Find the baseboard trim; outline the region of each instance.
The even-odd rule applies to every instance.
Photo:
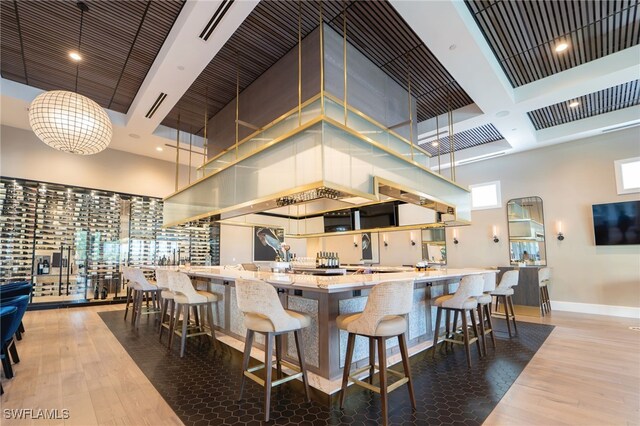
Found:
[[[564,311],[602,315],[633,318],[640,319],[640,307],[633,307],[610,305],[595,304],[571,302],[559,301],[551,301],[552,310]]]

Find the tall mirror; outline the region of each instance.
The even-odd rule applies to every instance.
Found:
[[[421,230],[422,244],[422,256],[423,260],[427,260],[430,264],[437,264],[446,265],[447,261],[445,229],[444,227],[435,227],[433,228],[426,228]]]
[[[546,253],[543,208],[543,203],[541,197],[527,197],[510,200],[507,205],[507,209],[510,255],[510,261],[512,265],[539,265],[546,266]]]

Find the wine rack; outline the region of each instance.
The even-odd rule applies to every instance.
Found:
[[[144,197],[132,197],[130,201],[129,226],[129,248],[128,261],[129,265],[138,267],[156,265],[156,242],[157,234],[161,227],[162,223],[162,202],[155,199]]]
[[[46,183],[1,177],[0,183],[0,283],[21,280],[30,280],[34,283],[33,302],[50,301],[63,303],[72,301],[110,298],[121,294],[120,267],[124,264],[140,267],[189,261],[193,265],[215,265],[219,263],[220,238],[219,224],[204,220],[169,228],[162,228],[163,203],[160,199]],[[45,258],[50,266],[50,273],[42,273],[37,264]]]
[[[36,259],[44,258],[51,259],[57,255],[59,259],[59,264],[55,265],[52,260],[50,273],[40,274],[35,264],[32,272],[34,285],[33,297],[54,296],[71,296],[71,298],[84,298],[86,286],[86,276],[85,272],[86,258],[87,235],[89,227],[89,219],[90,197],[85,190],[75,190],[62,185],[39,183],[36,210],[36,224],[34,244],[34,255]]]
[[[122,200],[118,194],[105,192],[92,191],[90,199],[88,249],[87,263],[88,287],[94,292],[89,294],[95,299],[104,299],[108,293],[118,293],[120,253],[120,225]]]
[[[16,180],[3,180],[0,183],[0,283],[11,281],[27,281],[31,279],[31,275],[33,256],[33,246],[36,216],[35,211],[37,200],[37,188],[35,184],[18,183]]]

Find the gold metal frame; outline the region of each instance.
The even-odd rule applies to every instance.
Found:
[[[271,201],[276,198],[287,196],[295,193],[302,192],[323,186],[326,186],[324,181],[319,181],[293,188],[273,194],[272,194],[232,206],[219,209],[215,209],[201,214],[163,225],[163,228],[174,226],[188,222],[196,221],[200,219],[222,214],[227,212],[241,209],[246,207]],[[171,196],[164,198],[165,200]],[[274,208],[278,206],[273,206]]]
[[[325,116],[321,120],[332,125],[350,134],[355,137],[360,139],[386,152],[411,164],[438,178],[456,186],[470,193],[469,189],[447,178],[412,160],[407,159],[400,155],[395,151],[388,148],[368,137],[352,129],[347,127],[333,119]]]
[[[431,223],[429,224],[421,224],[392,227],[371,228],[365,229],[324,233],[302,234],[285,234],[285,237],[296,238],[308,238],[353,235],[361,234],[365,232],[382,232],[387,233],[399,231],[418,230],[432,228],[438,228],[447,227],[441,223]]]
[[[359,110],[349,105],[347,105],[348,110],[369,122],[374,125],[380,128],[382,131],[387,132],[395,137],[400,140],[410,145],[412,145],[410,141],[392,130],[388,128]],[[325,92],[324,95],[329,99],[339,105],[343,102],[329,92]],[[431,158],[432,156],[429,152],[417,145],[414,145],[414,149],[416,149],[420,151],[428,157]]]
[[[169,195],[164,197],[163,200],[164,201],[207,179],[221,172],[252,156],[261,152],[266,149],[291,137],[321,122],[322,122],[323,116],[318,116],[310,121],[274,139],[266,144],[246,155],[228,163],[228,164],[220,168],[217,172],[203,176],[189,185],[182,188]]]
[[[228,168],[247,158],[265,150],[321,122],[325,122],[357,138],[374,146],[379,149],[407,162],[415,166],[439,179],[443,180],[460,188],[469,193],[468,189],[450,180],[411,160],[404,158],[388,148],[328,117],[323,116],[319,116],[303,125],[284,134],[254,151],[249,155],[237,159],[231,162],[219,170],[215,173],[202,177],[185,187],[163,198],[164,202],[178,194]],[[188,218],[165,226],[166,227],[211,216],[232,210],[231,208],[213,210],[207,213]],[[358,196],[366,195],[367,199],[370,195],[362,193],[358,194],[352,189],[345,189],[344,187],[334,188],[335,190],[345,190],[344,192]],[[292,191],[279,195],[272,195],[264,198],[269,199],[280,196],[289,195]],[[331,187],[332,183],[321,181],[323,186]],[[232,208],[236,209],[243,206],[239,205]],[[310,189],[321,185],[312,185]],[[250,204],[256,204],[257,202],[249,203]],[[333,187],[339,186],[334,184]]]
[[[405,192],[414,194],[418,196],[432,201],[439,204],[442,204],[454,210],[455,211],[454,216],[457,220],[457,210],[456,206],[431,195],[425,193],[414,188],[404,185],[382,178],[378,176],[374,176],[374,193],[376,197],[380,198],[380,194],[379,190],[380,186],[388,186],[393,187]]]
[[[274,126],[280,122],[288,118],[297,113],[299,106],[297,106],[290,110],[266,125],[261,128],[261,130],[254,132],[240,141],[238,142],[238,146],[252,139],[259,134],[265,131]],[[233,145],[217,154],[202,165],[198,167],[198,170],[206,167],[210,163],[214,161],[223,155],[235,149],[235,145]],[[301,104],[300,108],[304,108],[320,98],[320,94],[318,94]]]

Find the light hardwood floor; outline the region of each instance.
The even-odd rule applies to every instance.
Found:
[[[640,325],[638,320],[603,316],[570,313],[554,311],[551,315],[538,319],[522,316],[518,319],[557,325],[552,333],[483,425],[640,425],[640,331],[633,331],[628,327]]]
[[[115,425],[180,425],[180,421],[100,319],[96,312],[107,310],[123,310],[123,305],[27,312],[24,322],[27,332],[18,346],[22,361],[15,368],[15,380],[1,380],[6,392],[1,399],[2,409],[27,408],[70,409],[70,419],[63,421],[13,421],[4,419],[4,410],[0,413],[2,425],[24,424]],[[639,326],[638,320],[558,312],[554,312],[542,320],[522,317],[518,319],[557,325],[549,338],[485,422],[489,425],[622,425],[640,424],[640,332],[629,330],[629,326]]]
[[[26,332],[22,341],[17,343],[21,362],[14,366],[15,379],[2,381],[6,393],[2,397],[2,410],[0,423],[4,425],[18,424],[113,425],[181,425],[182,423],[140,370],[96,313],[107,310],[122,310],[125,305],[107,306],[27,312],[24,319]],[[23,421],[10,421],[5,419],[5,410],[14,408],[69,409],[69,420],[47,421],[43,420]]]

